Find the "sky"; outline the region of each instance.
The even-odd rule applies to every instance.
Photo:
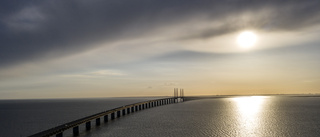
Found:
[[[57,0],[53,1],[45,0],[0,0],[0,99],[68,98],[115,97],[146,96],[173,96],[173,88],[183,88],[186,95],[235,95],[268,94],[320,94],[320,1],[316,0],[301,1],[283,0],[254,1],[250,0],[106,0]],[[249,48],[242,48],[237,42],[237,37],[244,31],[253,32],[257,38],[255,44]]]

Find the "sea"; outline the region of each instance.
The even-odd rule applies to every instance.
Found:
[[[117,118],[106,123],[102,122],[100,126],[94,126],[94,122],[91,131],[84,131],[84,125],[80,126],[80,136],[89,137],[104,137],[108,136],[113,137],[153,137],[151,136],[160,137],[209,137],[213,136],[218,137],[233,137],[235,136],[244,137],[315,137],[320,136],[320,96],[216,96],[218,97],[194,98],[193,100],[146,109]],[[0,100],[0,137],[23,137],[87,116],[103,111],[129,104],[143,101],[157,99],[155,98],[145,97],[143,98],[132,97],[128,98],[108,98],[86,99],[55,99],[33,100]],[[64,132],[64,136],[72,136],[72,130]]]

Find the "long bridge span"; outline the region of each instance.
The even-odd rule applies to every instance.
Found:
[[[179,97],[178,90],[179,89],[174,89],[174,97],[159,99],[152,100],[140,102],[123,106],[109,110],[108,110],[89,116],[70,122],[52,128],[35,134],[28,137],[51,137],[49,136],[63,137],[63,132],[67,130],[72,128],[74,136],[78,136],[80,132],[79,127],[80,125],[85,124],[85,129],[90,131],[91,127],[91,121],[95,120],[96,126],[99,126],[103,117],[104,122],[108,122],[110,115],[110,120],[112,120],[131,113],[145,109],[169,104],[181,102],[185,101],[184,93],[183,89],[180,89],[180,95]]]

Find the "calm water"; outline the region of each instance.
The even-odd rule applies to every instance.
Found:
[[[100,112],[121,106],[147,100],[155,99],[157,98],[102,98],[98,99],[61,99],[53,100],[55,99],[39,100],[0,100],[0,137],[22,137],[30,135],[74,120],[87,116]]]
[[[286,97],[264,96],[257,96],[253,97],[243,97],[221,98],[195,100],[182,103],[167,105],[136,112],[106,123],[94,128],[89,132],[81,132],[82,136],[90,137],[121,136],[147,136],[225,136],[309,136],[311,137],[320,135],[320,97]],[[112,108],[130,103],[146,100],[146,98],[118,98],[116,99],[101,99],[79,100],[53,100],[31,101],[0,101],[0,113],[1,117],[0,122],[1,127],[0,132],[1,135],[10,136],[28,135],[56,124],[72,120],[76,117],[82,117],[106,109]],[[72,131],[67,131],[64,135],[70,135]]]

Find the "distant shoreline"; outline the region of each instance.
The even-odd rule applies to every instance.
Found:
[[[193,98],[226,98],[231,97],[248,96],[284,96],[301,97],[320,97],[320,93],[318,94],[257,94],[239,95],[196,95],[186,96],[184,97]],[[0,101],[5,100],[68,100],[72,99],[70,100],[76,99],[74,100],[83,99],[100,99],[115,98],[113,99],[120,98],[161,98],[172,97],[170,96],[134,96],[130,97],[126,96],[128,97],[97,97],[79,98],[45,98],[23,99],[0,99]]]

